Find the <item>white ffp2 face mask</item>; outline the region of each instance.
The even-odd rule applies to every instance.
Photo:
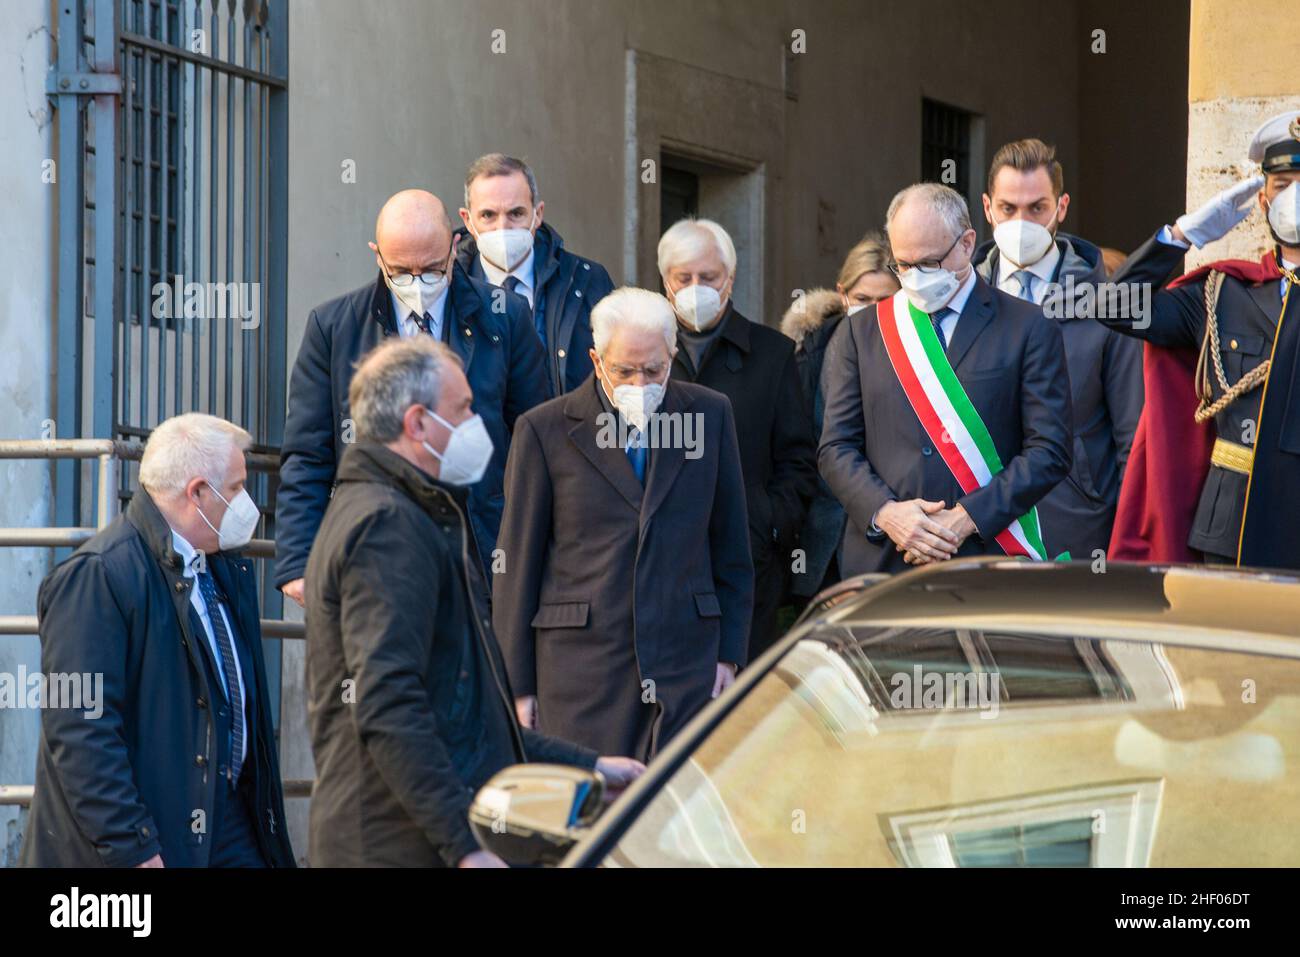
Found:
[[[942,268],[934,271],[922,273],[915,267],[899,274],[898,278],[902,288],[910,302],[923,312],[933,314],[946,305],[961,285],[961,281],[954,272]]]
[[[214,526],[201,509],[197,509],[201,518],[218,536],[218,547],[222,552],[242,548],[250,541],[259,517],[259,510],[245,489],[241,491],[231,500],[227,501],[209,481],[208,486],[213,492],[227,507],[218,527]]]
[[[722,302],[720,292],[711,286],[698,283],[678,290],[673,297],[673,305],[678,316],[695,332],[701,332],[712,327],[721,312]]]
[[[481,479],[493,455],[494,445],[481,416],[477,414],[457,425],[453,425],[432,411],[426,408],[428,414],[450,430],[451,434],[444,451],[440,453],[427,443],[422,441],[423,447],[440,462],[438,479],[449,484],[459,486],[472,485]]]
[[[508,273],[524,261],[533,246],[534,238],[533,227],[537,221],[535,209],[529,228],[504,228],[478,234],[476,237],[478,252],[488,262],[497,268]]]
[[[1054,240],[1053,232],[1040,224],[1024,219],[1012,219],[996,225],[993,236],[995,243],[1003,255],[1016,267],[1028,267],[1039,261],[1050,249]]]
[[[434,284],[427,284],[417,276],[408,286],[398,286],[394,284],[385,269],[384,274],[385,283],[400,302],[415,315],[420,316],[432,312],[434,305],[446,289],[449,281],[450,268]]]
[[[614,387],[610,396],[612,402],[626,421],[639,431],[645,431],[650,415],[657,411],[662,402],[666,387],[667,377],[664,383],[647,383],[644,387],[627,384]],[[602,363],[602,374],[607,384],[609,380]]]
[[[1276,239],[1287,245],[1300,245],[1300,181],[1293,182],[1279,193],[1268,205],[1267,219]]]

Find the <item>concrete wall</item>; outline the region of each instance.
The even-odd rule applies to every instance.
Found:
[[[44,420],[53,418],[51,379],[53,355],[52,289],[53,227],[57,186],[42,182],[42,163],[53,156],[51,114],[44,92],[45,74],[51,53],[48,0],[17,0],[6,6],[6,20],[0,38],[0,129],[4,130],[5,157],[0,166],[0,233],[10,238],[0,262],[0,409],[4,410],[0,433],[5,438],[43,438]],[[48,526],[51,515],[50,471],[44,463],[0,461],[0,527]],[[32,784],[39,731],[39,712],[23,709],[0,709],[0,784]],[[37,549],[0,549],[0,615],[33,614],[36,588],[48,569],[48,551]],[[40,669],[37,638],[0,636],[0,674],[13,676],[22,665],[30,672]],[[16,807],[0,807],[0,867],[13,864],[23,823]]]

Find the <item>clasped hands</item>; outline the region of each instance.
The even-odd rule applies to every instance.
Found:
[[[880,508],[874,523],[895,543],[897,550],[904,553],[904,561],[911,566],[942,561],[952,557],[968,537],[977,531],[977,527],[962,505],[958,504],[949,510],[942,501],[934,502],[918,498],[904,501],[893,501]]]

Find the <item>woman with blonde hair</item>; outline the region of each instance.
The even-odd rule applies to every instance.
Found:
[[[824,403],[820,385],[821,371],[828,344],[843,318],[893,295],[900,287],[887,266],[891,254],[883,235],[871,231],[849,251],[840,270],[834,290],[824,288],[811,290],[793,303],[782,319],[780,330],[796,342],[796,361],[801,382],[812,409],[814,436],[820,440]],[[790,593],[806,600],[839,578],[835,555],[843,530],[845,518],[843,509],[820,476],[800,540],[806,556],[806,570],[793,576]]]

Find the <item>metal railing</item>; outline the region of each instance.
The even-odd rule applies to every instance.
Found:
[[[0,440],[0,460],[97,460],[98,487],[95,498],[95,527],[0,528],[0,547],[75,548],[107,526],[119,512],[119,471],[122,463],[140,460],[144,446],[139,443],[106,439]],[[28,636],[38,634],[37,615],[0,615],[0,636]],[[261,619],[262,638],[305,639],[304,623],[273,619]],[[0,805],[30,806],[33,797],[33,785],[0,785]],[[278,455],[271,451],[250,451],[245,453],[247,469],[272,474],[278,471]],[[274,539],[253,539],[242,551],[251,557],[274,558],[275,548]],[[285,797],[310,797],[313,782],[306,780],[283,781]]]

